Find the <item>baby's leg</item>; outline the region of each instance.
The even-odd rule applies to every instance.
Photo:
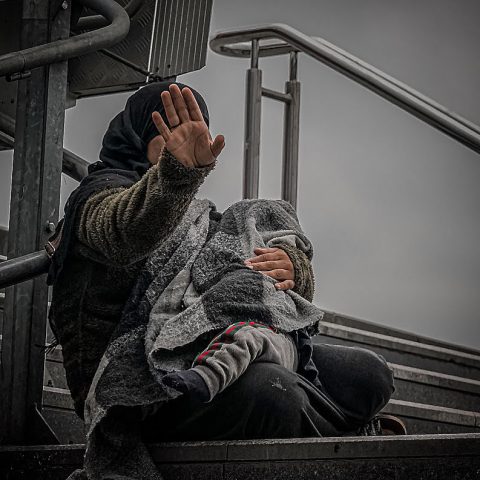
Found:
[[[291,338],[287,335],[276,333],[267,326],[253,322],[240,322],[232,325],[214,339],[205,350],[198,355],[193,364],[191,369],[170,374],[164,377],[164,383],[188,394],[196,396],[201,401],[211,401],[213,397],[235,381],[242,375],[250,364],[255,361],[272,362],[292,370],[296,369],[297,357],[296,348]]]

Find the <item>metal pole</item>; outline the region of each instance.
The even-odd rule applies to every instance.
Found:
[[[14,160],[10,209],[8,257],[13,258],[41,249],[49,234],[48,224],[57,222],[61,179],[62,153],[67,76],[67,61],[33,70],[30,78],[19,81],[16,120]],[[43,346],[45,342],[48,290],[43,276],[6,289],[1,366],[3,404],[0,431],[4,442],[22,444],[45,440],[51,433],[40,414],[43,389],[44,357]],[[22,23],[22,49],[68,37],[70,24],[70,4],[66,2],[39,2],[35,0],[23,0]]]
[[[259,162],[260,140],[261,111],[262,89],[262,71],[258,69],[258,57],[259,47],[258,40],[252,40],[251,61],[251,68],[247,70],[246,85],[245,137],[244,154],[243,198],[258,198],[259,188]]]
[[[284,141],[282,171],[282,189],[281,194],[283,199],[287,201],[296,209],[297,205],[298,164],[299,134],[300,94],[300,83],[297,79],[297,64],[298,56],[297,52],[290,52],[290,79],[286,82],[285,93],[290,96],[290,102],[285,102],[284,119]]]

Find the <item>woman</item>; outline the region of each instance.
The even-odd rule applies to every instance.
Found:
[[[159,282],[167,275],[165,261],[159,273],[151,253],[159,251],[166,257],[179,253],[167,250],[183,230],[187,231],[195,193],[224,147],[223,136],[211,139],[208,129],[208,112],[204,101],[198,93],[177,84],[162,83],[146,86],[130,98],[124,110],[112,121],[104,139],[99,162],[91,167],[90,174],[67,202],[61,246],[54,257],[50,278],[54,285],[50,320],[62,346],[67,379],[78,414],[83,417],[85,400],[90,388],[90,399],[87,411],[90,425],[95,424],[100,405],[151,407],[163,394],[148,367],[128,379],[150,396],[149,401],[127,398],[113,405],[111,383],[115,384],[116,365],[126,365],[137,355],[144,355],[143,342],[124,340],[126,330],[143,315],[149,294],[142,281],[156,275]],[[297,329],[289,328],[299,354],[297,373],[267,362],[252,364],[238,380],[207,404],[199,404],[194,397],[167,391],[168,403],[157,402],[161,408],[123,409],[121,416],[105,416],[91,432],[85,465],[99,477],[111,474],[112,462],[97,453],[102,447],[118,458],[120,445],[131,457],[114,468],[130,475],[140,464],[145,478],[155,478],[155,470],[139,441],[302,437],[343,434],[357,430],[385,405],[393,391],[392,376],[383,359],[366,350],[324,345],[313,348],[306,330],[313,322],[302,321]],[[246,260],[246,266],[275,279],[275,289],[293,289],[309,301],[313,295],[313,280],[309,260],[311,249],[280,239],[273,247],[254,249],[256,256]],[[209,205],[207,240],[224,218]],[[211,338],[213,328],[198,338],[198,348],[203,347]],[[297,306],[309,312],[308,302],[293,294]],[[104,369],[110,369],[109,385],[102,385]],[[122,372],[116,379],[119,385],[129,376]],[[183,347],[172,354],[172,363],[176,361]],[[185,289],[182,301],[189,296]],[[125,438],[131,442],[126,450]]]

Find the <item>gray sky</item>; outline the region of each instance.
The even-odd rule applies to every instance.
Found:
[[[480,286],[479,224],[480,198],[480,157],[472,152],[347,79],[303,55],[299,63],[299,75],[302,85],[299,208],[301,223],[315,246],[316,302],[320,307],[455,342],[479,347],[480,319],[478,309]],[[287,23],[305,33],[320,36],[404,82],[474,122],[480,124],[480,66],[478,61],[480,1],[476,0],[290,0],[218,0],[214,3],[212,32],[238,26],[276,22]],[[207,180],[199,195],[212,199],[220,210],[240,199],[243,152],[244,80],[249,61],[222,57],[210,52],[204,70],[180,78],[204,93],[211,112],[212,132],[226,135],[226,148],[215,171]],[[128,93],[80,101],[67,113],[65,146],[93,162],[97,157],[101,139],[110,119],[122,108]],[[271,198],[279,197],[282,135],[282,106],[264,98],[262,115],[261,196]],[[265,87],[282,89],[287,76],[287,58],[261,59]],[[8,224],[10,154],[0,152],[0,225]],[[64,198],[74,184],[64,178]]]

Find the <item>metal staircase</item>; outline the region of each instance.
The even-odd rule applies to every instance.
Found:
[[[343,479],[352,475],[372,479],[425,479],[480,478],[480,351],[447,343],[332,312],[327,312],[317,342],[366,347],[383,355],[393,368],[397,389],[384,411],[401,417],[407,424],[409,435],[404,437],[384,437],[272,440],[241,442],[203,442],[152,446],[152,455],[166,479],[307,478]],[[9,287],[6,300],[4,291],[0,290],[0,329],[3,368],[11,369],[7,384],[2,386],[10,405],[8,412],[23,429],[20,436],[11,435],[12,422],[1,420],[10,430],[6,437],[10,446],[0,446],[0,479],[63,479],[83,462],[83,446],[84,440],[83,423],[75,416],[65,378],[60,347],[43,356],[39,344],[44,344],[47,292],[42,278],[27,280],[46,271],[48,260],[39,249],[46,236],[45,222],[50,220],[40,211],[31,229],[21,232],[18,214],[23,206],[12,201],[12,209],[16,218],[11,224],[8,252],[5,231],[0,229],[0,288]],[[480,129],[406,86],[323,40],[309,37],[285,25],[269,25],[218,33],[209,44],[218,53],[240,57],[251,56],[251,67],[247,74],[244,198],[258,197],[260,125],[262,96],[285,103],[284,153],[282,197],[296,205],[298,155],[298,119],[300,104],[300,84],[297,78],[298,54],[303,52],[326,64],[420,118],[475,151],[480,153]],[[177,0],[120,0],[119,4],[131,15],[131,33],[126,37],[106,52],[90,52],[87,56],[70,60],[70,96],[74,97],[136,88],[154,77],[172,77],[204,65],[211,4]],[[28,146],[33,139],[21,138],[28,120],[18,105],[16,121],[11,108],[0,109],[0,146],[11,149],[15,136],[21,152],[16,154],[18,184],[21,168],[33,153],[22,154],[22,145]],[[263,88],[259,58],[283,54],[290,54],[290,73],[284,93]],[[86,162],[60,147],[55,149],[55,167],[49,174],[59,176],[63,159],[63,170],[79,180],[85,175]],[[7,69],[0,56],[0,74],[8,71],[14,81],[32,82],[30,69],[46,63],[29,63],[27,54],[23,63]],[[78,22],[72,38],[78,39],[90,28],[105,28],[106,10],[102,18],[90,14]],[[31,208],[45,196],[54,197],[58,191],[45,184],[34,197],[23,200]],[[42,107],[63,112],[68,103],[57,100]],[[205,48],[197,51],[198,55],[189,55],[193,45],[200,37],[205,39]],[[113,0],[81,0],[80,5],[112,4]],[[44,135],[39,147],[42,157],[52,146]],[[49,61],[63,66],[71,54],[51,57]],[[177,48],[181,26],[186,37],[182,42],[183,54]],[[5,91],[7,96],[14,97],[16,92],[9,87]],[[69,25],[64,25],[63,36],[69,37]],[[25,244],[25,236],[34,237],[35,241]],[[37,112],[38,118],[46,118],[45,110]],[[27,304],[15,301],[21,298],[29,298]],[[21,389],[30,393],[21,399]],[[64,71],[56,81],[67,78]],[[46,174],[44,166],[39,169],[42,176]],[[28,102],[30,93],[22,101]]]

